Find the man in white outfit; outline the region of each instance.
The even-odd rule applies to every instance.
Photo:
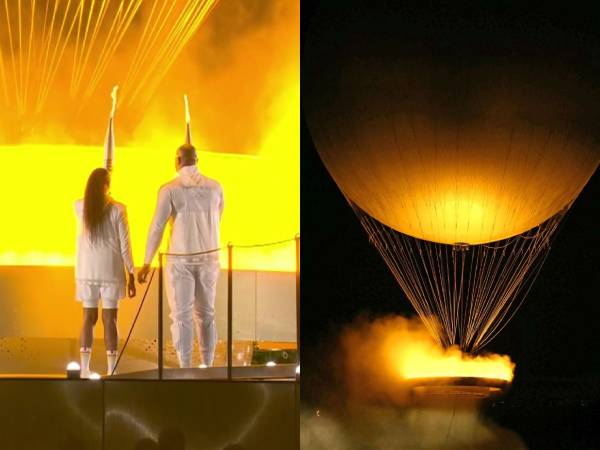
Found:
[[[224,205],[222,186],[216,181],[201,174],[197,167],[197,157],[195,148],[188,143],[177,149],[176,162],[178,177],[160,188],[155,212],[148,234],[144,265],[138,275],[138,281],[145,282],[150,269],[150,265],[161,242],[165,226],[168,221],[172,223],[169,249],[169,253],[196,253],[205,252],[219,248],[220,243],[219,234],[220,222]],[[171,256],[167,258],[166,270],[167,294],[170,310],[172,339],[182,368],[191,367],[194,331],[193,324],[195,322],[202,358],[202,363],[207,366],[212,366],[216,343],[216,330],[214,306],[217,280],[219,272],[219,251],[193,256]]]

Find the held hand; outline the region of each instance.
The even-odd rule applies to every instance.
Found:
[[[136,293],[135,281],[135,277],[133,273],[130,273],[129,276],[127,288],[128,290],[128,294],[129,298],[135,297]]]
[[[138,282],[141,283],[145,283],[146,281],[146,279],[150,270],[150,266],[149,264],[145,264],[140,270],[138,273]]]

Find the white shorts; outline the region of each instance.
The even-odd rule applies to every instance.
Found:
[[[122,287],[117,284],[92,284],[80,282],[76,282],[76,292],[77,298],[81,301],[84,308],[98,308],[100,300],[102,298],[102,307],[105,309],[117,309],[119,301],[124,295]]]

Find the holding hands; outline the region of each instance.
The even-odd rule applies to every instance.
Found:
[[[127,287],[128,294],[129,298],[135,297],[136,294],[135,279],[134,273],[129,273]]]
[[[138,273],[138,282],[141,284],[145,283],[148,275],[150,271],[150,266],[149,264],[145,264],[140,270]]]

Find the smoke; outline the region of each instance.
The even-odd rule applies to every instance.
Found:
[[[284,0],[265,1],[261,0],[220,1],[208,19],[163,82],[155,99],[144,114],[144,119],[136,131],[136,140],[146,140],[148,135],[157,133],[155,129],[157,122],[163,130],[177,130],[183,136],[183,93],[187,93],[190,99],[194,143],[208,150],[258,154],[270,130],[290,108],[299,111],[299,100],[290,102],[289,90],[299,90],[299,2]]]
[[[344,383],[351,398],[362,401],[385,399],[397,404],[404,404],[410,401],[410,389],[397,365],[408,348],[422,347],[436,351],[442,351],[436,344],[424,328],[423,324],[416,318],[411,319],[398,316],[389,316],[370,321],[364,318],[360,318],[342,332],[340,339],[344,355]]]
[[[515,366],[508,356],[491,354],[471,355],[462,353],[458,347],[444,348],[435,341],[419,319],[396,316],[390,316],[371,321],[361,319],[345,329],[341,336],[341,342],[344,353],[344,378],[349,395],[353,398],[361,400],[385,399],[401,405],[410,400],[411,380],[417,378],[446,377],[480,377],[511,380]]]
[[[336,372],[332,382],[301,388],[309,392],[314,406],[305,405],[301,415],[301,450],[391,450],[420,448],[435,449],[527,449],[517,433],[502,428],[483,417],[479,411],[480,401],[472,399],[445,399],[439,402],[417,401],[412,395],[410,376],[426,376],[424,370],[434,370],[428,376],[435,376],[440,367],[444,368],[446,375],[455,370],[455,376],[466,376],[463,370],[473,370],[474,365],[487,367],[491,364],[496,368],[507,363],[511,373],[514,367],[509,358],[497,355],[469,356],[454,348],[444,349],[433,340],[419,319],[393,316],[371,320],[362,317],[346,327],[339,335],[338,344],[342,350],[341,362],[326,368]],[[319,378],[311,374],[310,382],[319,384]]]
[[[301,414],[301,450],[380,450],[447,449],[526,450],[527,448],[520,436],[512,431],[501,427],[481,417],[476,408],[459,408],[455,407],[437,408],[416,408],[405,409],[365,404],[360,404],[346,410],[331,411],[322,409],[318,411],[305,409]]]
[[[103,27],[99,32],[94,49],[84,70],[80,91],[73,92],[73,74],[83,59],[77,56],[77,22],[63,50],[61,43],[55,56],[52,44],[49,61],[62,55],[52,83],[48,85],[48,97],[40,111],[35,112],[37,86],[45,79],[44,66],[37,63],[45,49],[42,32],[45,4],[41,1],[36,8],[32,40],[29,47],[29,28],[24,28],[22,49],[18,47],[13,34],[11,47],[4,16],[1,23],[0,46],[3,68],[0,79],[0,142],[7,144],[27,143],[101,145],[110,108],[110,90],[116,83],[122,87],[115,122],[117,146],[156,143],[173,147],[182,143],[184,136],[183,93],[190,97],[194,145],[213,151],[257,154],[285,113],[292,109],[299,110],[299,101],[290,92],[299,91],[299,2],[288,0],[228,0],[217,2],[162,79],[158,74],[167,67],[163,64],[153,67],[151,59],[159,57],[155,49],[150,50],[150,57],[141,66],[150,77],[156,76],[136,98],[132,99],[135,83],[127,85],[128,74],[153,3],[144,2],[118,46],[107,61],[107,66],[90,97],[83,95],[102,45],[112,45],[112,40],[105,38],[116,10],[109,9]],[[25,4],[22,10],[22,22],[29,27],[31,12]],[[9,8],[11,25],[17,24],[17,7]],[[181,0],[176,3],[175,10],[182,9],[186,2]],[[57,17],[62,18],[65,6],[59,6]],[[32,51],[31,63],[27,65],[28,51]],[[76,12],[72,8],[69,18]]]

